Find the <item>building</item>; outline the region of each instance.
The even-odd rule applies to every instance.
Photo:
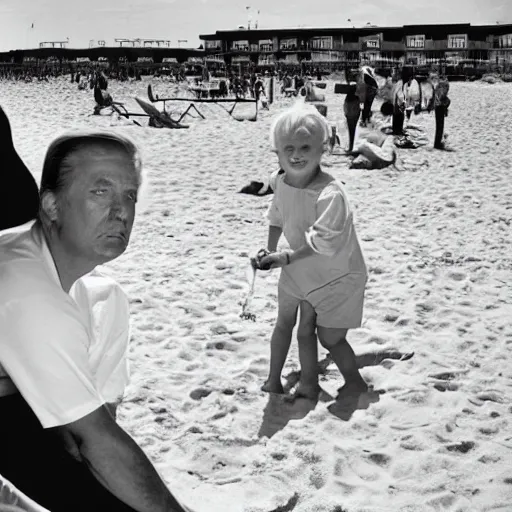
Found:
[[[202,49],[167,47],[167,41],[157,40],[141,40],[140,46],[124,44],[116,47],[109,47],[102,45],[79,49],[67,48],[46,45],[40,48],[25,50],[16,50],[0,53],[0,63],[8,63],[12,65],[21,65],[25,63],[33,63],[56,62],[60,63],[73,62],[107,62],[111,64],[123,63],[152,63],[159,65],[171,62],[182,63],[195,62],[195,59],[203,60],[205,53]]]
[[[512,66],[512,24],[503,25],[439,24],[433,25],[407,25],[399,27],[385,27],[367,26],[359,28],[341,28],[251,29],[224,30],[211,34],[199,36],[203,43],[206,55],[224,59],[227,65],[284,66],[288,65],[329,66],[366,63],[379,67],[409,64],[418,66],[439,63],[450,66],[470,65],[474,67],[485,65]]]

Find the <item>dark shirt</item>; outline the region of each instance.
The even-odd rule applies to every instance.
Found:
[[[39,195],[36,181],[19,156],[13,144],[12,134],[9,121],[3,110],[0,106],[0,178],[2,185],[3,197],[0,201],[0,230],[6,229],[20,225],[36,218],[39,207]]]

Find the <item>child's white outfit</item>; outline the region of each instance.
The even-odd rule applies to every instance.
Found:
[[[271,175],[270,183],[274,194],[267,213],[270,225],[281,227],[291,249],[296,250],[307,244],[316,252],[312,255],[282,267],[279,283],[279,292],[300,300],[307,300],[317,312],[317,325],[330,328],[355,328],[361,326],[367,270],[353,223],[353,215],[341,183],[330,175],[322,171],[307,188],[302,189],[290,186],[284,180],[285,174],[277,171]]]

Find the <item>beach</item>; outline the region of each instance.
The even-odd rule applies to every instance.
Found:
[[[369,270],[362,328],[349,332],[348,339],[359,358],[363,376],[376,390],[355,406],[335,399],[343,380],[320,347],[322,395],[317,405],[302,399],[292,403],[259,390],[268,374],[270,336],[276,319],[278,270],[257,273],[251,309],[255,322],[239,318],[250,285],[249,258],[266,245],[268,228],[265,213],[270,198],[237,193],[252,180],[264,181],[277,166],[277,157],[270,151],[269,128],[276,115],[297,100],[278,97],[268,111],[260,111],[257,122],[237,122],[217,105],[197,105],[206,119],[185,117],[189,130],[149,129],[145,118],[136,118],[143,126],[112,116],[93,116],[93,91],[80,91],[66,78],[44,83],[0,82],[0,102],[10,118],[16,148],[38,182],[46,149],[58,133],[73,128],[111,129],[131,136],[141,149],[148,180],[127,252],[101,270],[115,278],[129,295],[131,314],[131,382],[119,411],[119,422],[143,448],[177,496],[198,512],[466,512],[512,512],[512,249],[512,147],[510,142],[511,84],[451,83],[451,105],[444,129],[455,152],[433,151],[434,114],[413,115],[411,122],[428,135],[429,145],[415,149],[399,149],[396,165],[380,170],[349,170],[343,100],[330,80],[325,91],[329,122],[337,124],[342,146],[324,156],[324,169],[343,181],[354,211],[355,224]],[[109,83],[109,92],[132,111],[141,112],[133,97],[147,98],[148,77],[143,82]],[[298,379],[297,345],[295,340],[283,375],[291,385]],[[150,81],[161,96],[171,89],[167,81]],[[187,103],[167,105],[183,112]],[[254,105],[236,106],[249,114]]]

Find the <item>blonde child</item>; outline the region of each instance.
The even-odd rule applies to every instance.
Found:
[[[317,366],[318,361],[316,333],[322,346],[328,350],[344,378],[346,390],[364,391],[368,387],[359,372],[354,353],[346,338],[348,329],[360,327],[361,323],[367,271],[353,223],[353,216],[341,183],[320,168],[320,163],[329,135],[329,125],[314,107],[300,104],[280,115],[273,124],[271,131],[271,141],[282,169],[271,176],[271,184],[274,194],[267,215],[269,221],[268,248],[269,254],[259,259],[261,268],[281,268],[278,290],[278,316],[271,340],[271,356],[269,377],[261,389],[268,392],[283,393],[281,374],[289,349],[298,309],[301,313],[298,336],[301,377],[295,396],[317,399],[319,390]],[[278,241],[283,233],[291,250],[276,252]]]

